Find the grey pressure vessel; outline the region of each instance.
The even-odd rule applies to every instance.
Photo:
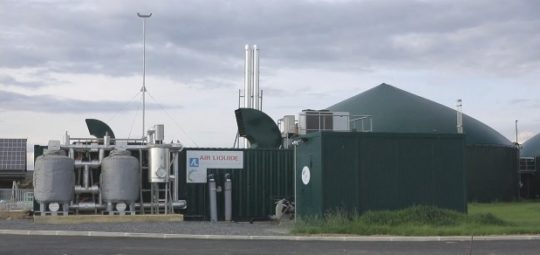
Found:
[[[125,202],[129,204],[133,203],[139,198],[140,188],[140,169],[138,160],[134,157],[133,157],[129,151],[121,150],[112,150],[110,155],[104,158],[102,162],[101,181],[102,197],[104,202]]]
[[[57,202],[68,203],[73,199],[75,181],[74,164],[74,160],[66,156],[64,151],[60,150],[53,151],[47,151],[41,156],[37,157],[35,164],[35,168],[33,177],[34,189],[34,194],[35,200],[41,203]]]

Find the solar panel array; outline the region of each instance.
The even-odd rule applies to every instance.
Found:
[[[26,170],[26,149],[27,139],[6,139],[0,138],[0,170]]]

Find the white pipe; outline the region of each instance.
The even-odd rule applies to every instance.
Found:
[[[259,84],[259,50],[255,44],[253,47],[254,56],[253,57],[254,68],[253,73],[253,82],[254,80],[253,87],[253,97],[254,101],[253,106],[254,104],[254,109],[260,110],[259,89],[260,91]]]
[[[244,108],[249,108],[249,90],[250,84],[250,64],[249,66],[250,60],[250,50],[249,45],[246,44],[245,47],[245,72],[244,91]]]
[[[250,48],[249,53],[249,86],[248,90],[249,104],[249,108],[253,108],[253,82],[254,84],[253,77],[253,71],[254,67],[253,58],[253,48]]]

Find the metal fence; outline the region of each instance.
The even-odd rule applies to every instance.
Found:
[[[33,206],[33,202],[34,196],[33,189],[0,189],[0,211],[4,211],[27,210],[31,210]]]

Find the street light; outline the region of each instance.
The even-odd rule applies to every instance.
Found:
[[[146,19],[151,17],[153,13],[145,14],[137,13],[137,16],[143,19],[143,80],[141,89],[143,102],[143,107],[142,128],[142,138],[146,137],[145,136],[145,94],[147,90],[146,91],[145,82],[145,73],[146,69],[145,60],[145,40],[146,42],[145,27]]]

